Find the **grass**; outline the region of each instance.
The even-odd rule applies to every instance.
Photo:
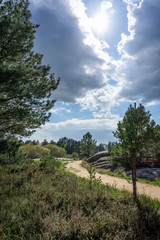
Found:
[[[144,179],[136,178],[136,179],[138,182],[150,184],[156,186],[160,186],[160,178],[154,179],[156,180],[152,180]],[[125,172],[119,173],[110,171],[106,173],[108,174],[108,175],[120,178],[125,179],[128,181],[132,181],[132,178],[130,177],[126,177],[124,173]]]
[[[124,172],[124,171],[120,169],[116,171],[111,171],[103,169],[96,169],[96,173],[97,172],[101,174],[105,174],[115,177],[123,179],[125,179],[129,182],[133,181],[132,180],[132,177],[127,177]],[[138,182],[150,184],[156,186],[160,186],[160,178],[158,178],[154,180],[142,179],[138,178],[136,179]],[[90,163],[89,165],[86,161],[82,161],[82,162],[81,166],[87,169],[89,169]]]
[[[72,173],[69,173],[64,170],[63,166],[58,164],[51,160],[47,160],[48,163],[34,162],[26,163],[22,165],[7,165],[0,168],[0,239],[3,240],[57,240],[109,240],[153,240],[158,240],[160,235],[160,216],[158,212],[159,203],[151,202],[147,197],[141,197],[138,202],[138,206],[133,200],[131,194],[126,191],[121,191],[111,187],[101,184],[100,181],[93,180],[91,189],[90,187],[90,181],[84,178],[79,178]]]

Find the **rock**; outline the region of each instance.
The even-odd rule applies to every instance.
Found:
[[[94,167],[97,168],[102,168],[106,169],[110,168],[111,164],[110,166],[110,159],[108,157],[109,155],[107,151],[104,151],[100,152],[96,154],[95,155],[90,157],[87,161],[89,163]]]
[[[136,174],[137,178],[144,178],[149,180],[153,180],[159,177],[160,177],[160,168],[141,168],[143,169],[138,169],[136,170]],[[132,174],[132,171],[127,171],[126,174],[126,176],[130,176],[131,178]]]
[[[91,158],[88,158],[87,162],[90,163],[92,163],[103,157],[109,156],[109,155],[108,151],[104,151],[100,152],[96,154],[95,155],[90,157]]]

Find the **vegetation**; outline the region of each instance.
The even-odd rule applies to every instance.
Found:
[[[92,139],[92,135],[88,132],[84,135],[83,134],[83,139],[81,141],[80,150],[81,148],[81,153],[87,157],[88,157],[94,153],[96,152],[96,141]]]
[[[122,145],[123,144],[115,142],[117,143],[110,143],[108,150],[108,151],[110,155],[110,159],[112,166],[113,169],[115,169],[119,167],[123,167],[128,170],[132,168],[132,164],[130,156],[128,150],[124,148],[122,148]]]
[[[124,154],[125,153],[127,152],[132,162],[132,171],[133,191],[133,195],[136,200],[136,161],[137,155],[143,147],[144,143],[150,140],[153,136],[154,129],[155,125],[155,122],[150,120],[151,116],[149,112],[146,112],[144,107],[140,104],[139,107],[136,107],[136,102],[133,107],[131,104],[122,121],[118,123],[117,131],[113,135],[119,139],[121,144],[120,145]]]
[[[44,147],[50,150],[50,155],[53,157],[65,157],[67,154],[64,148],[54,145],[50,144],[46,144],[48,145],[44,145]]]
[[[59,147],[55,145],[50,144],[46,145],[33,145],[32,143],[28,143],[30,144],[27,144],[20,146],[19,151],[24,152],[26,155],[26,159],[30,159],[41,158],[48,156],[55,157],[64,157],[66,156],[66,152],[64,148]]]
[[[79,141],[65,137],[61,138],[60,138],[57,143],[57,147],[58,146],[62,147],[66,150],[67,154],[73,154],[75,152],[79,154],[80,152],[80,141]]]
[[[33,47],[36,29],[39,27],[31,22],[31,12],[28,10],[29,0],[0,0],[0,34],[1,38],[0,43],[0,74],[1,78],[0,91],[0,138],[3,139],[8,135],[17,134],[21,136],[28,136],[38,127],[43,124],[49,119],[50,115],[48,112],[54,105],[55,101],[50,99],[51,93],[58,87],[59,79],[55,82],[54,74],[50,74],[50,65],[41,65],[42,55],[34,52]]]
[[[120,178],[125,179],[129,181],[133,179],[131,177],[127,177],[123,171],[107,171],[109,172],[105,172],[103,173],[111,176],[114,176]],[[144,179],[143,177],[143,179],[139,178],[136,178],[136,181],[143,183],[151,184],[155,186],[160,186],[160,177],[158,178],[157,178],[153,180]]]
[[[73,160],[77,160],[79,156],[78,157],[78,153],[74,152],[73,151],[72,156]]]
[[[11,137],[7,137],[9,138],[1,139],[0,142],[0,165],[9,164],[17,162],[22,162],[25,158],[26,157],[25,153],[18,149],[20,148],[21,142],[17,140],[18,139]]]
[[[47,240],[53,239],[62,240],[82,239],[86,240],[101,239],[137,240],[148,239],[158,240],[160,233],[160,216],[156,207],[151,204],[149,199],[142,198],[138,201],[139,207],[135,204],[130,193],[124,191],[120,191],[110,187],[105,186],[93,179],[91,188],[90,186],[90,180],[80,179],[74,175],[58,169],[62,167],[62,165],[57,166],[54,160],[51,167],[50,160],[42,162],[26,163],[22,165],[7,165],[0,168],[1,179],[0,198],[0,239],[5,240],[14,239],[31,240],[38,240],[42,239]]]
[[[117,131],[113,134],[121,142],[109,146],[108,150],[114,154],[114,160],[118,159],[120,165],[128,166],[132,163],[133,192],[136,203],[127,191],[119,191],[111,187],[102,185],[101,180],[95,180],[95,169],[83,162],[89,173],[89,180],[81,179],[64,171],[66,166],[52,157],[64,157],[68,154],[72,155],[73,159],[78,159],[80,152],[83,156],[88,157],[96,152],[106,150],[106,144],[96,145],[96,141],[92,139],[92,135],[88,131],[81,141],[65,138],[61,138],[56,144],[53,140],[49,143],[45,138],[42,144],[35,140],[24,143],[14,136],[29,136],[41,125],[48,121],[50,116],[49,110],[54,106],[55,100],[51,99],[52,92],[58,87],[60,79],[55,80],[54,75],[50,73],[50,66],[42,64],[42,55],[33,51],[35,34],[38,26],[32,23],[28,0],[0,0],[0,78],[1,82],[0,87],[0,201],[0,240],[42,240],[58,239],[65,240],[83,239],[88,240],[101,240],[105,239],[114,240],[143,240],[158,240],[160,235],[160,214],[157,206],[160,207],[160,203],[151,202],[148,198],[136,198],[136,161],[143,150],[144,157],[148,149],[154,149],[155,158],[160,157],[160,125],[155,126],[155,122],[150,120],[150,115],[141,104],[137,107],[130,106],[122,122],[118,123]],[[22,161],[35,158],[42,158],[39,162]]]
[[[50,156],[50,150],[42,146],[36,145],[34,145],[31,143],[24,145],[19,148],[19,151],[24,152],[26,155],[26,159],[32,159],[41,158],[46,156]]]

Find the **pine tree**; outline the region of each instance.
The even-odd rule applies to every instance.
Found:
[[[8,135],[13,135],[17,134],[21,136],[26,136],[31,135],[36,128],[48,121],[51,114],[47,112],[54,106],[55,100],[50,99],[52,92],[57,88],[59,81],[54,79],[54,74],[50,74],[50,66],[41,64],[43,55],[34,52],[33,49],[36,30],[39,27],[31,22],[31,14],[28,8],[29,4],[28,0],[0,0],[0,75],[0,138],[3,138]]]
[[[154,130],[155,122],[150,120],[151,114],[148,112],[146,112],[144,107],[140,103],[139,107],[136,107],[136,102],[133,107],[131,104],[122,121],[118,123],[117,131],[113,135],[120,140],[121,145],[125,152],[127,149],[129,153],[132,161],[132,172],[133,190],[133,194],[135,200],[136,198],[136,192],[137,194],[136,185],[136,161],[137,155],[143,147],[145,143],[151,139],[154,133]]]
[[[88,132],[84,135],[83,134],[83,139],[81,141],[80,150],[81,148],[81,153],[85,155],[87,157],[88,157],[94,153],[95,153],[96,149],[96,141],[92,139],[92,135]]]

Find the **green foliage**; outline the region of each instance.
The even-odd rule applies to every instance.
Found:
[[[96,148],[96,152],[106,151],[107,147],[107,144],[104,144],[100,143]]]
[[[129,151],[125,148],[123,148],[121,143],[114,143],[114,145],[109,147],[109,151],[112,167],[114,169],[118,167],[124,167],[126,169],[131,169],[131,157]]]
[[[41,159],[41,162],[45,163],[43,165],[44,167],[48,167],[52,169],[53,170],[55,168],[59,168],[59,169],[63,167],[63,164],[59,161],[51,157],[45,157]]]
[[[74,152],[73,151],[72,156],[73,160],[77,160],[79,156],[78,157],[78,153]]]
[[[122,121],[118,123],[117,131],[113,135],[120,140],[123,149],[125,148],[131,154],[134,152],[139,152],[143,147],[144,142],[150,140],[152,136],[153,138],[153,134],[155,123],[156,122],[150,120],[151,114],[148,112],[146,112],[144,107],[140,104],[137,108],[135,103],[133,107],[131,104]]]
[[[144,107],[140,104],[136,109],[136,105],[135,103],[134,107],[130,106],[124,117],[122,121],[118,123],[117,131],[113,135],[118,138],[120,141],[120,143],[115,143],[109,146],[109,150],[112,156],[113,165],[116,167],[116,163],[117,161],[117,166],[122,166],[128,169],[131,168],[132,163],[131,159],[134,153],[136,156],[137,162],[138,164],[140,160],[139,156],[140,154],[144,149],[145,145],[153,139],[154,135],[155,122],[150,120],[151,116],[149,112],[146,112]]]
[[[43,239],[48,240],[52,239],[59,240],[59,239],[66,240],[78,239],[89,240],[97,239],[98,240],[102,239],[134,240],[151,239],[158,240],[160,235],[160,216],[158,211],[155,206],[159,206],[158,202],[151,204],[149,199],[144,198],[140,198],[138,207],[133,201],[131,194],[126,191],[120,191],[114,188],[100,184],[93,180],[92,189],[90,189],[89,179],[80,179],[74,175],[55,168],[52,169],[43,167],[41,162],[35,162],[33,163],[27,163],[18,166],[14,165],[9,165],[0,168],[1,181],[0,196],[0,239],[5,240],[13,239],[30,240],[38,240]]]
[[[29,159],[41,158],[47,156],[51,155],[50,154],[50,150],[42,146],[36,145],[31,144],[33,143],[29,143],[29,144],[21,146],[19,149],[19,151],[24,152],[26,154],[26,158]]]
[[[92,139],[92,135],[88,132],[84,135],[83,134],[83,139],[81,141],[80,150],[81,148],[81,153],[85,155],[87,157],[88,157],[96,152],[96,141]]]
[[[132,171],[133,191],[133,196],[136,201],[136,166],[137,154],[143,149],[144,143],[148,142],[149,140],[153,138],[154,134],[154,132],[155,122],[150,120],[151,114],[148,112],[146,112],[144,107],[140,104],[139,107],[136,107],[136,102],[133,107],[131,104],[122,121],[118,123],[117,131],[113,135],[118,138],[120,141],[123,152],[128,152],[129,156],[132,161]]]
[[[67,154],[71,154],[75,152],[77,152],[79,155],[80,151],[80,141],[79,141],[65,137],[61,138],[60,138],[57,143],[58,146],[65,148],[65,149],[67,153]]]
[[[91,164],[87,170],[89,174],[89,177],[90,189],[92,189],[92,185],[94,180],[95,180],[95,176],[96,172],[95,168],[91,167],[93,166]]]
[[[31,14],[28,8],[29,4],[29,0],[5,0],[0,2],[0,37],[1,35],[0,44],[0,77],[1,81],[0,88],[0,138],[13,134],[13,135],[17,134],[23,136],[28,136],[38,127],[49,119],[50,115],[48,112],[53,106],[55,101],[50,98],[53,91],[57,88],[59,81],[55,81],[54,74],[50,74],[50,65],[41,65],[42,55],[34,52],[32,49],[33,48],[35,35],[38,25],[34,25],[31,21]]]
[[[47,144],[49,145],[44,145],[44,147],[50,150],[50,155],[53,157],[65,157],[67,153],[66,152],[64,148],[51,144]]]
[[[18,139],[14,138],[8,138],[10,137],[3,139],[0,140],[0,165],[7,164],[18,163],[22,162],[25,158],[26,157],[25,154],[20,151],[18,151],[19,147],[20,147],[21,143]]]
[[[45,138],[43,142],[42,141],[42,146],[48,145],[49,144],[47,140]]]

